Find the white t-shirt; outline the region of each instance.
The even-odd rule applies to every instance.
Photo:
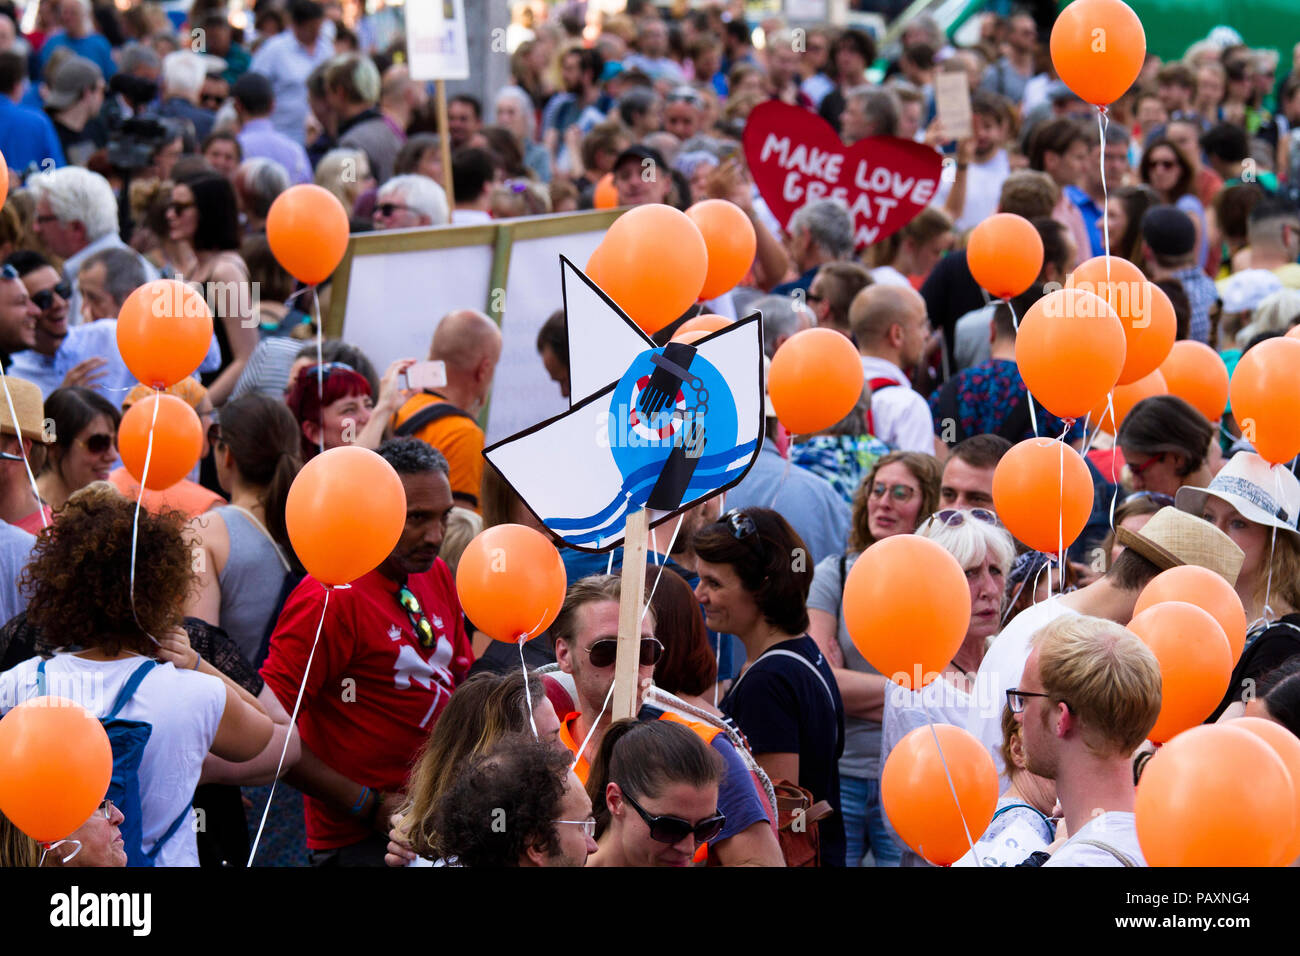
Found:
[[[965,232],[996,213],[1003,183],[1010,174],[1010,165],[1006,150],[1000,148],[990,159],[982,163],[973,161],[967,166],[965,200],[962,212],[955,222],[955,229],[959,232]],[[942,208],[952,187],[951,181],[943,177],[930,204]]]
[[[1043,867],[1121,867],[1125,865],[1114,854],[1105,849],[1083,843],[1087,840],[1103,843],[1127,857],[1133,864],[1144,867],[1148,865],[1142,854],[1136,833],[1135,816],[1132,812],[1108,811],[1095,816],[1053,854]]]
[[[999,787],[1004,791],[1008,785],[1001,753],[1003,737],[1001,723],[1007,690],[1017,687],[1030,651],[1030,639],[1044,626],[1061,615],[1077,613],[1062,605],[1059,597],[1053,597],[1022,612],[997,636],[984,657],[976,677],[976,688],[966,722],[966,729],[980,740],[991,753],[1002,779]]]
[[[911,283],[901,272],[892,266],[886,265],[873,268],[869,271],[874,283],[878,285],[887,285],[911,287]]]
[[[225,707],[226,691],[222,681],[213,676],[175,668],[171,663],[161,663],[150,671],[118,715],[119,719],[146,722],[153,726],[138,769],[143,819],[142,848],[147,853],[192,801],[204,760],[212,744]],[[99,718],[108,715],[121,688],[146,658],[136,655],[112,661],[93,661],[62,652],[46,662],[45,671],[48,694],[73,699]],[[37,668],[41,660],[35,656],[0,675],[0,707],[9,708],[38,695]],[[157,855],[155,866],[198,866],[195,813],[188,810],[189,824],[182,824]]]
[[[888,378],[898,383],[898,387],[883,387],[871,395],[871,414],[875,435],[895,450],[933,454],[935,437],[932,415],[925,399],[911,387],[909,380],[897,366],[887,360],[871,356],[861,356],[866,384],[877,378]]]

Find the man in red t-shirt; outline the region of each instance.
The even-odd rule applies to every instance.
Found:
[[[305,794],[307,843],[312,865],[383,865],[389,815],[399,806],[409,769],[456,686],[465,678],[474,659],[452,575],[438,554],[453,501],[445,457],[418,439],[392,439],[378,451],[397,471],[406,492],[407,516],[401,540],[378,568],[332,595],[309,672],[298,719],[302,754],[285,779]],[[320,582],[308,576],[290,595],[279,618],[261,674],[286,709],[292,711],[321,618],[325,592]]]

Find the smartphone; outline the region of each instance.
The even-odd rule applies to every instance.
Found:
[[[425,390],[445,387],[447,383],[445,365],[444,361],[422,361],[409,366],[404,373],[407,388],[413,390]]]

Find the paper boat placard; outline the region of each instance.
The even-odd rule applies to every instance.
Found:
[[[562,285],[569,346],[570,410],[484,449],[483,454],[539,520],[569,547],[588,552],[604,552],[621,544],[627,515],[642,508],[649,510],[651,528],[740,481],[756,458],[763,438],[762,325],[757,313],[691,344],[655,345],[608,296],[568,259],[561,256]]]

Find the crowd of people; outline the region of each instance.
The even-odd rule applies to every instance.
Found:
[[[1251,347],[1300,325],[1300,46],[1291,65],[1221,29],[1168,63],[1153,55],[1100,132],[1095,112],[1057,78],[1046,46],[1051,20],[983,13],[976,43],[958,46],[927,16],[910,19],[891,48],[865,29],[747,21],[740,1],[663,7],[633,0],[618,15],[584,15],[578,4],[515,3],[509,31],[510,83],[486,97],[452,96],[443,130],[428,88],[408,73],[400,9],[356,0],[196,0],[181,12],[137,0],[0,0],[0,145],[10,172],[0,223],[0,618],[0,712],[48,692],[79,700],[108,726],[149,728],[137,741],[113,738],[129,784],[58,845],[45,848],[0,816],[0,866],[235,866],[260,866],[929,866],[896,832],[881,802],[881,768],[909,730],[939,722],[966,728],[987,748],[1000,771],[998,813],[974,852],[1016,827],[1024,866],[1144,866],[1135,826],[1135,760],[1161,711],[1160,667],[1128,625],[1143,587],[1180,564],[1209,568],[1237,591],[1251,630],[1213,721],[1263,715],[1300,735],[1300,480],[1260,458],[1227,407],[1215,418],[1173,393],[1140,400],[1110,435],[1034,407],[1016,364],[1017,318],[1090,257],[1127,259],[1169,296],[1180,338],[1212,348],[1230,372]],[[768,402],[763,447],[740,484],[682,513],[677,532],[652,537],[637,668],[637,719],[611,719],[623,556],[562,551],[570,585],[559,618],[521,650],[481,635],[462,612],[454,579],[460,553],[484,527],[541,524],[483,457],[482,417],[504,347],[501,326],[469,308],[435,318],[427,359],[445,364],[445,387],[410,390],[407,357],[380,371],[354,343],[316,339],[331,285],[306,294],[274,257],[265,230],[271,202],[293,184],[327,188],[347,209],[353,232],[444,227],[613,206],[729,200],[753,223],[757,249],[748,275],[709,310],[761,317],[767,358],[801,330],[823,326],[849,338],[862,357],[865,389],[846,418],[817,435],[788,435]],[[761,197],[740,148],[749,111],[774,99],[819,115],[847,142],[892,135],[932,146],[950,160],[934,201],[896,234],[862,249],[843,201],[810,201],[782,224]],[[194,408],[204,427],[201,463],[174,487],[144,495],[117,453],[123,411],[145,397],[116,347],[116,317],[131,292],[162,276],[199,284],[214,312],[214,338],[198,372],[168,390]],[[965,570],[972,615],[959,650],[933,684],[905,691],[865,660],[843,619],[844,588],[864,551],[897,534],[928,537]],[[408,506],[400,540],[383,564],[330,598],[298,560],[286,529],[287,492],[305,461],[353,443],[377,451],[400,477]],[[1060,556],[1029,550],[999,521],[992,476],[1011,445],[1036,435],[1062,438],[1086,455],[1095,501],[1083,534]],[[1029,219],[1045,249],[1038,281],[1011,302],[992,302],[974,280],[963,246],[970,229],[997,211]],[[970,87],[971,135],[954,142],[937,118],[936,79],[959,73]],[[568,349],[562,310],[536,336],[537,360],[567,397]]]

